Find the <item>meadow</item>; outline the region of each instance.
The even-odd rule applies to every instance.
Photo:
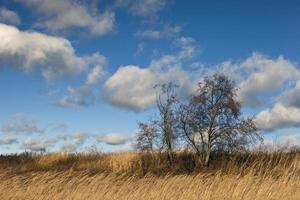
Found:
[[[176,153],[173,162],[169,164],[166,153],[138,153],[134,152],[120,153],[101,153],[93,152],[76,154],[66,153],[51,153],[42,155],[26,153],[17,155],[6,155],[0,156],[0,199],[77,199],[97,199],[101,200],[126,199],[138,200],[143,199],[147,200],[154,199],[170,200],[177,199],[183,200],[214,199],[273,199],[279,199],[296,200],[300,199],[300,150],[292,151],[253,151],[238,153],[213,153],[210,165],[206,166],[198,165],[195,154],[185,151]]]

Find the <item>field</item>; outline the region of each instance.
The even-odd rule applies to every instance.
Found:
[[[67,154],[61,153],[41,155],[34,155],[26,154],[0,157],[0,199],[97,199],[101,200],[124,199],[131,199],[135,200],[142,199],[163,199],[168,200],[179,199],[183,200],[210,199],[275,199],[300,199],[300,151],[286,152],[254,152],[229,154],[221,153],[213,155],[213,159],[209,167],[202,167],[197,164],[195,156],[191,153],[186,152],[176,153],[176,157],[172,164],[167,163],[166,154],[147,154],[131,153],[109,154],[96,153],[82,154]]]

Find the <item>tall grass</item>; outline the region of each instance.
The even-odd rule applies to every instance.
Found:
[[[132,175],[143,176],[147,174],[157,176],[175,174],[218,173],[224,174],[245,175],[251,174],[257,176],[270,176],[274,177],[285,176],[296,178],[300,177],[300,151],[285,152],[285,151],[268,152],[258,151],[235,153],[231,154],[225,153],[216,153],[212,155],[211,163],[209,167],[202,166],[197,163],[197,158],[194,153],[186,152],[176,152],[174,161],[170,164],[167,159],[167,154],[163,153],[115,153],[111,154],[99,153],[80,153],[76,154],[70,153],[52,153],[43,155],[26,153],[18,155],[12,155],[0,156],[0,171],[15,173],[21,173],[47,171],[65,171],[69,170],[76,171],[90,171],[96,173],[112,173],[118,175]]]
[[[140,153],[129,153],[107,154],[98,153],[80,154],[52,153],[54,154],[38,155],[24,154],[20,155],[0,156],[0,199],[130,199],[150,199],[223,199],[300,199],[300,151],[288,152],[281,151],[273,152],[267,152],[257,151],[231,154],[225,153],[214,153],[209,167],[204,167],[198,164],[195,155],[189,152],[177,152],[173,164],[167,163],[167,156],[163,153],[146,154]]]

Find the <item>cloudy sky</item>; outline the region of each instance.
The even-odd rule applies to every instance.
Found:
[[[45,148],[49,151],[84,151],[94,144],[106,151],[130,149],[133,135],[137,128],[137,122],[146,120],[155,114],[153,106],[155,99],[154,85],[171,81],[180,85],[179,92],[185,97],[195,90],[195,84],[205,76],[217,72],[225,73],[239,85],[238,99],[242,102],[244,114],[253,117],[265,136],[267,144],[300,145],[300,58],[300,4],[296,1],[251,0],[247,1],[143,0],[0,0],[0,153],[12,153]]]

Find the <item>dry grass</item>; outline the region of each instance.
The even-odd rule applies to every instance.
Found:
[[[176,153],[174,164],[169,165],[164,154],[143,154],[131,153],[109,154],[64,154],[32,155],[0,156],[0,199],[97,199],[101,200],[126,199],[139,200],[162,199],[169,200],[180,199],[184,200],[213,199],[291,199],[300,200],[300,152],[253,152],[230,155],[226,154],[213,154],[213,160],[209,168],[198,166],[192,153]]]

